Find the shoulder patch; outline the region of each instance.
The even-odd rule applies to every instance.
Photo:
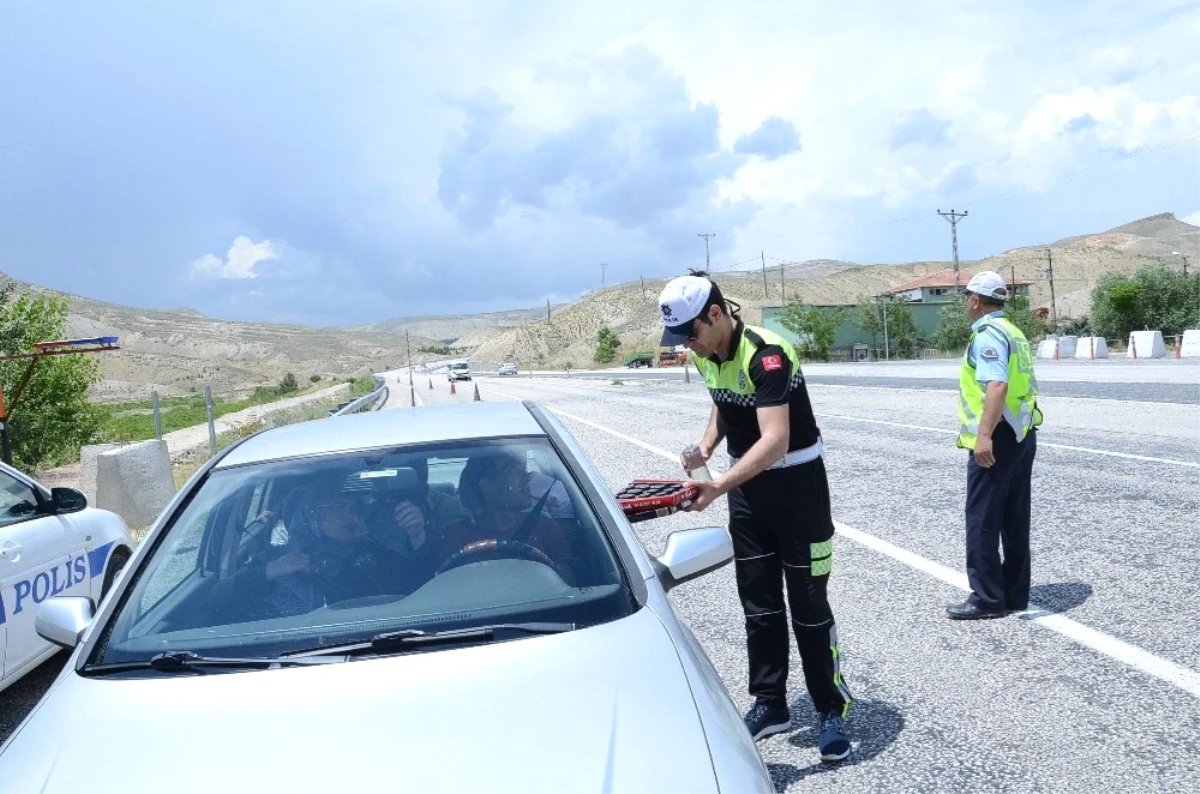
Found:
[[[985,345],[980,352],[980,356],[985,359],[994,360],[999,359],[999,351],[994,345]]]
[[[740,389],[745,390],[747,387],[747,378],[744,370],[739,370],[738,375],[738,384]]]
[[[782,356],[777,354],[772,355],[763,356],[762,363],[764,371],[775,371],[783,369]]]

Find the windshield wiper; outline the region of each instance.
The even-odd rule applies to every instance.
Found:
[[[560,622],[525,622],[521,623],[502,623],[436,632],[413,629],[407,629],[377,634],[368,640],[340,645],[324,646],[282,654],[281,659],[328,656],[347,656],[372,653],[395,653],[446,644],[485,644],[517,635],[562,633],[576,629],[576,623]]]
[[[149,669],[166,672],[193,672],[202,673],[206,669],[220,668],[237,669],[267,669],[274,667],[322,663],[326,661],[322,659],[301,659],[258,657],[207,657],[191,651],[167,651],[156,655],[147,660],[95,664],[84,667],[80,672],[99,675]]]

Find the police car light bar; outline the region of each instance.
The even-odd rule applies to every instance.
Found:
[[[34,343],[34,348],[41,350],[61,347],[89,345],[104,348],[111,348],[116,346],[119,338],[115,336],[104,336],[100,337],[82,339],[64,340]]]

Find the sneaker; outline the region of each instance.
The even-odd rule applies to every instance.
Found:
[[[843,718],[835,714],[831,713],[822,716],[820,726],[820,733],[818,744],[820,759],[826,762],[834,762],[843,760],[850,754],[851,750],[850,742],[845,732],[845,726]]]
[[[754,740],[758,741],[768,736],[789,730],[792,726],[790,711],[786,705],[773,704],[769,702],[757,701],[746,714],[744,719],[747,729]]]

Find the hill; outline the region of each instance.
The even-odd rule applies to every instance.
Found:
[[[1030,294],[1035,306],[1049,306],[1050,288],[1046,278],[1047,248],[1053,258],[1057,310],[1061,318],[1079,317],[1087,312],[1092,288],[1106,272],[1130,273],[1146,266],[1180,264],[1171,251],[1180,251],[1200,260],[1200,228],[1177,220],[1172,213],[1163,213],[1129,223],[1101,233],[1063,239],[1048,245],[1017,248],[980,260],[959,262],[964,270],[992,269],[1007,276],[1034,281]],[[481,362],[515,360],[535,366],[589,365],[594,352],[596,332],[605,323],[621,337],[624,350],[657,347],[659,322],[656,297],[667,279],[646,280],[644,295],[638,283],[624,284],[585,295],[581,300],[553,314],[549,323],[544,319],[514,329],[472,336],[469,341],[479,344],[472,358]],[[727,271],[712,274],[727,296],[742,305],[742,316],[750,322],[761,322],[763,306],[782,306],[784,299],[798,292],[811,304],[850,304],[902,283],[952,267],[949,261],[932,261],[895,265],[855,265],[827,260],[791,263],[781,266],[768,266],[764,285],[763,271]]]
[[[103,380],[92,389],[95,400],[146,399],[152,389],[164,396],[202,390],[207,383],[217,393],[276,383],[289,371],[302,381],[313,374],[349,376],[400,365],[406,360],[404,335],[348,329],[311,328],[302,326],[232,322],[209,318],[194,310],[158,311],[123,306],[73,295],[64,295],[69,302],[68,335],[73,338],[118,335],[121,352],[97,356]],[[0,284],[11,284],[18,293],[55,294],[50,290],[10,279],[0,274]],[[421,337],[411,338],[414,360],[423,360],[414,351],[434,341]]]

